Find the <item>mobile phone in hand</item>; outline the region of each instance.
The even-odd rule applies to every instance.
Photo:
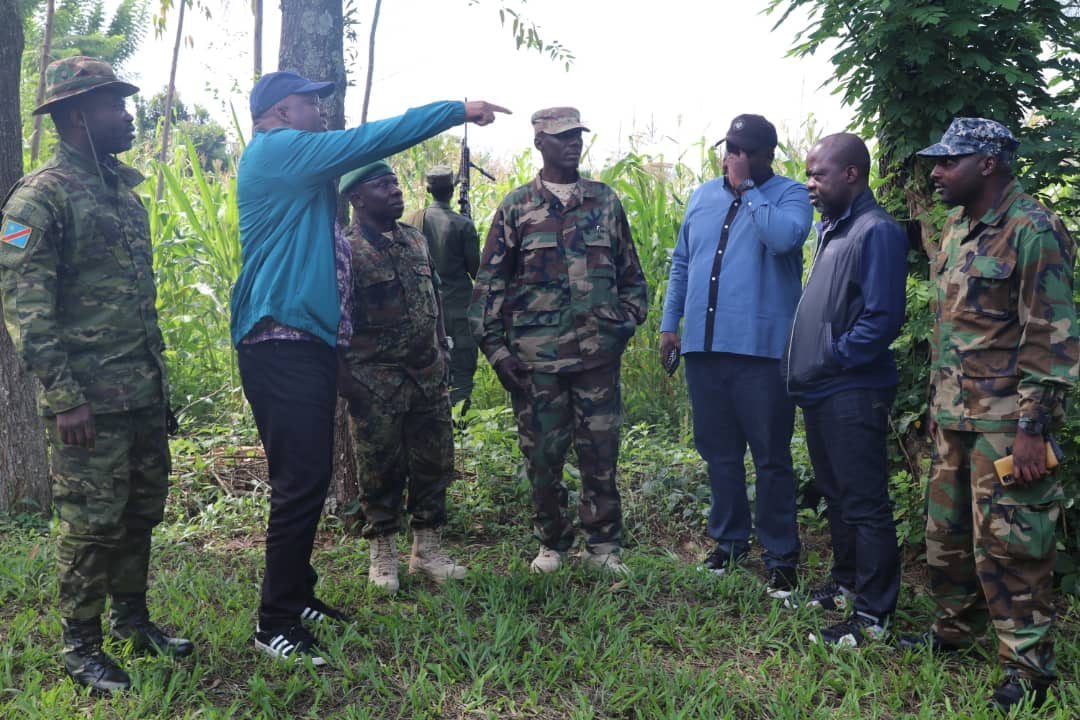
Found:
[[[663,367],[670,377],[674,375],[678,367],[680,359],[680,354],[677,347],[672,347],[668,352],[663,359]]]

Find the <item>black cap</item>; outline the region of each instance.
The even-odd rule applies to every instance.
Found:
[[[320,97],[326,97],[334,92],[334,82],[314,82],[292,71],[277,71],[263,75],[256,83],[250,95],[250,107],[253,118],[258,118],[278,102],[289,95],[298,94],[315,93]]]
[[[776,130],[772,123],[762,116],[753,114],[742,114],[735,117],[724,139],[716,143],[727,142],[749,151],[754,151],[764,148],[772,149],[776,147],[778,142]]]

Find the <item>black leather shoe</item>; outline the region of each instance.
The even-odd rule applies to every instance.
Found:
[[[927,631],[919,634],[905,635],[900,637],[898,644],[901,649],[910,650],[914,652],[928,649],[933,653],[955,657],[963,653],[967,648],[948,642],[932,631]]]
[[[75,682],[100,691],[128,690],[131,686],[130,678],[102,648],[102,634],[100,617],[87,620],[63,619],[63,638],[65,647],[63,653],[65,669]]]
[[[1007,713],[1013,706],[1029,702],[1033,708],[1039,708],[1046,702],[1048,689],[1053,681],[1048,678],[1022,678],[1014,672],[1009,672],[1005,680],[994,692],[989,702],[989,708]]]
[[[191,654],[194,649],[193,643],[185,638],[170,637],[159,627],[149,619],[144,595],[118,595],[113,597],[112,607],[110,615],[111,625],[111,637],[121,641],[130,641],[136,653],[151,653],[173,657],[183,657]]]
[[[131,641],[134,652],[142,653],[151,653],[175,657],[182,657],[190,655],[194,649],[194,644],[187,639],[168,636],[155,624],[147,618],[143,618],[125,626],[117,626],[112,628],[111,634],[113,638],[122,641]]]

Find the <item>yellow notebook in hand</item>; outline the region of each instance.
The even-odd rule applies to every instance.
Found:
[[[1004,486],[1013,484],[1015,480],[1012,474],[1014,465],[1013,460],[1013,456],[1011,454],[995,461],[994,466],[998,476]],[[1060,461],[1061,451],[1056,442],[1052,438],[1045,441],[1046,453],[1046,466],[1048,471],[1057,467]]]

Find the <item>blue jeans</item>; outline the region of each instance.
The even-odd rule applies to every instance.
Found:
[[[856,593],[855,609],[884,620],[895,612],[900,582],[899,552],[888,487],[886,444],[889,410],[895,391],[891,389],[854,389],[841,391],[803,408],[808,447],[817,486],[827,502],[833,553],[832,577],[836,583]]]
[[[745,480],[744,456],[749,445],[756,473],[755,523],[757,538],[764,550],[764,561],[769,568],[796,566],[800,549],[796,519],[795,482],[790,451],[794,420],[794,404],[787,394],[779,372],[779,360],[722,353],[694,352],[683,357],[693,414],[695,447],[708,465],[712,500],[707,531],[724,553],[737,557],[749,550],[752,524]]]

